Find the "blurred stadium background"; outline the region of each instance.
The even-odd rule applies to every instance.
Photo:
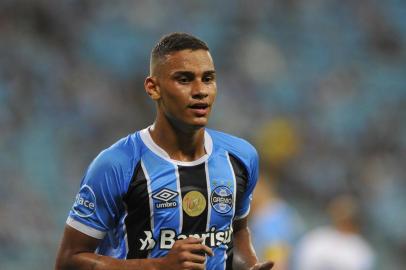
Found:
[[[208,42],[218,71],[218,97],[210,126],[244,137],[254,143],[260,151],[263,169],[271,175],[277,192],[300,216],[304,232],[327,222],[324,204],[337,194],[349,191],[360,201],[362,234],[376,252],[377,269],[394,270],[405,269],[406,261],[406,150],[406,2],[401,0],[351,0],[189,1],[122,1],[68,0],[64,1],[26,0],[1,0],[0,6],[0,269],[51,269],[66,218],[85,168],[98,152],[120,138],[151,123],[155,107],[143,91],[143,80],[148,72],[149,51],[162,34],[175,31],[190,32]]]

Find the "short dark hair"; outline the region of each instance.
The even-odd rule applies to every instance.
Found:
[[[162,37],[152,50],[151,55],[151,59],[161,58],[173,52],[179,51],[187,49],[194,50],[192,51],[201,49],[204,50],[209,51],[207,44],[198,38],[186,33],[175,32],[169,34]]]

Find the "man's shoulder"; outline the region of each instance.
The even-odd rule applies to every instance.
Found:
[[[221,131],[210,129],[206,129],[212,138],[214,146],[223,148],[227,151],[238,156],[249,158],[255,157],[257,156],[257,152],[254,146],[246,140],[242,138]]]
[[[93,164],[95,163],[102,166],[114,167],[131,166],[139,157],[139,145],[138,132],[135,132],[124,137],[118,140],[110,146],[100,152],[93,162]]]

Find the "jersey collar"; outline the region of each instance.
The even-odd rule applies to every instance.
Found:
[[[153,152],[157,155],[166,160],[174,164],[182,166],[195,166],[200,164],[204,162],[208,159],[212,152],[213,148],[213,142],[211,137],[209,133],[205,130],[204,137],[204,145],[206,154],[196,160],[192,161],[182,161],[171,159],[167,152],[155,143],[152,138],[150,134],[149,130],[151,126],[150,126],[140,131],[140,136],[145,145]]]

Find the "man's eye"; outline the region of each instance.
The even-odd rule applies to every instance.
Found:
[[[203,77],[203,82],[210,82],[214,80],[214,77],[212,76],[205,76],[207,77]]]
[[[179,83],[186,83],[190,81],[187,77],[178,77],[177,80]]]

